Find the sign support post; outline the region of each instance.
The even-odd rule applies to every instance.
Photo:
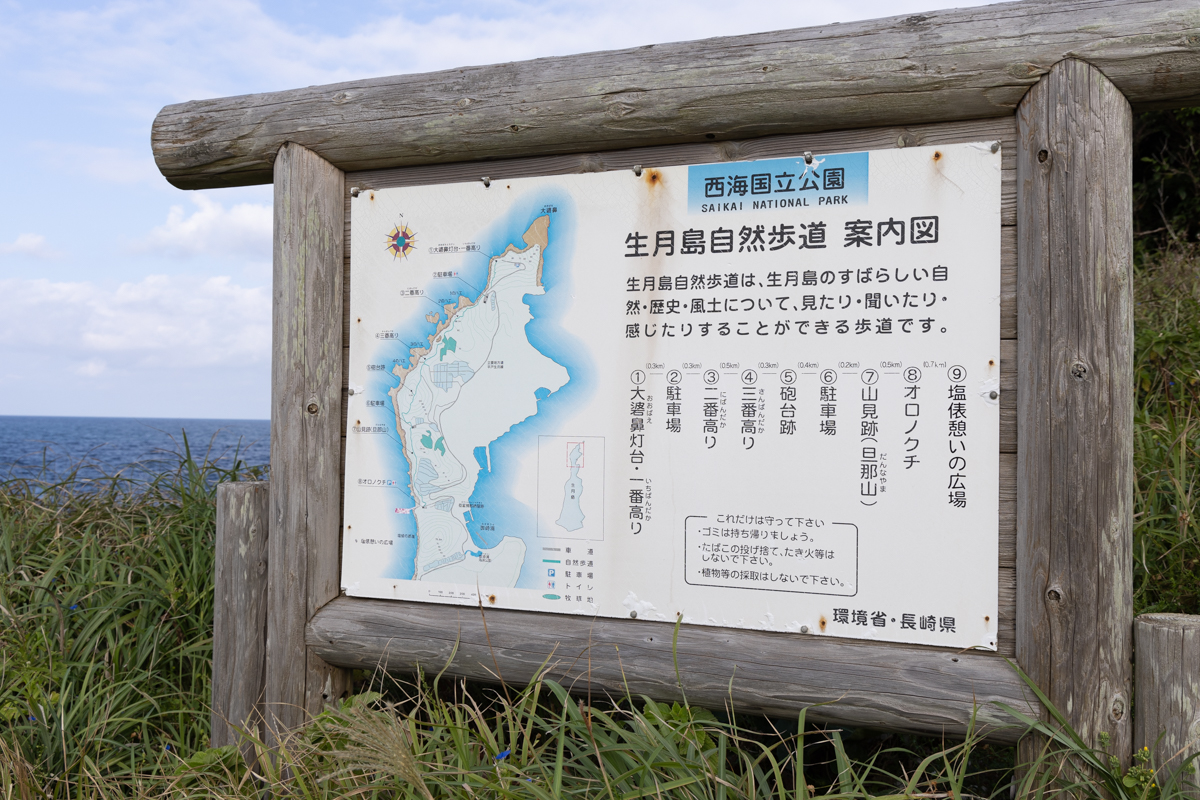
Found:
[[[281,148],[274,163],[273,329],[269,573],[265,698],[269,738],[299,725],[345,691],[349,672],[330,666],[305,647],[304,627],[316,611],[338,595],[340,538],[339,478],[342,420],[342,267],[344,232],[344,173],[319,155],[290,142]]]
[[[1099,742],[1101,732],[1111,737],[1110,751],[1127,766],[1131,750],[1133,395],[1131,110],[1128,101],[1101,71],[1083,61],[1068,59],[1056,63],[1022,101],[1018,110],[1018,485],[1016,654],[1018,663],[1087,742]],[[1035,746],[1026,738],[1022,761],[1031,760]]]
[[[260,739],[264,736],[262,711],[267,601],[267,539],[269,512],[269,483],[265,481],[242,481],[220,484],[217,489],[215,552],[211,736],[212,747],[238,744],[248,764],[254,760],[253,745],[242,738],[245,732]]]

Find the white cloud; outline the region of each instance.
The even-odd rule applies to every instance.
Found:
[[[261,261],[271,261],[273,211],[271,207],[263,204],[241,203],[228,208],[204,194],[193,194],[190,199],[196,208],[188,215],[182,206],[171,206],[165,223],[155,228],[146,236],[134,242],[131,248],[136,252],[152,253],[177,258],[185,258],[198,255],[215,255],[238,256]]]
[[[301,14],[283,3],[270,13],[254,0],[182,0],[175,2],[124,0],[82,10],[40,12],[28,15],[17,24],[22,46],[40,40],[54,42],[54,58],[39,57],[22,71],[40,83],[70,92],[109,96],[115,102],[153,115],[157,104],[233,94],[285,89],[359,78],[417,72],[710,37],[826,24],[832,22],[903,14],[945,6],[944,0],[830,0],[781,4],[775,0],[665,0],[649,4],[639,0],[516,0],[500,3],[445,2],[431,15],[347,10],[335,4],[328,5],[328,23],[345,33],[325,33],[320,20],[303,26],[288,23]],[[949,5],[979,5],[988,0],[960,0]],[[344,25],[347,13],[358,24]]]
[[[103,288],[88,282],[58,282],[42,279],[0,279],[0,350],[41,353],[84,377],[147,367],[182,369],[213,366],[243,367],[250,363],[269,364],[271,335],[271,301],[269,288],[240,286],[227,277],[150,276],[138,282],[123,283],[114,288]]]
[[[14,241],[6,243],[0,243],[0,254],[7,254],[24,255],[41,259],[54,258],[60,254],[54,250],[46,243],[45,237],[39,234],[24,233],[18,235]]]

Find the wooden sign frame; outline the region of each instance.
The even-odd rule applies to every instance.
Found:
[[[1019,665],[1089,741],[1106,732],[1122,759],[1132,750],[1132,348],[1131,107],[1200,104],[1200,14],[1190,0],[1077,0],[1057,4],[1016,3],[910,17],[368,81],[166,107],[155,121],[153,143],[159,168],[177,187],[200,188],[267,182],[275,183],[274,332],[270,506],[265,570],[225,545],[218,559],[218,609],[248,609],[265,616],[264,664],[237,667],[230,633],[216,640],[223,688],[214,707],[214,744],[254,706],[274,730],[298,724],[347,691],[347,668],[441,669],[457,647],[450,672],[480,679],[528,680],[548,661],[552,677],[577,688],[679,698],[669,623],[556,616],[553,627],[527,612],[338,597],[348,324],[349,189],[580,172],[994,139],[1002,142],[1000,651],[990,653],[684,625],[677,639],[683,688],[691,702],[785,715],[809,705],[812,719],[905,731],[962,735],[973,719],[1002,742],[1021,735],[993,700],[1036,714],[1044,713],[1012,665]],[[217,545],[247,538],[248,512],[222,518]],[[222,490],[262,493],[251,484]],[[241,627],[262,631],[256,616]]]

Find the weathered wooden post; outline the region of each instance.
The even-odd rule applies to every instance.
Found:
[[[1168,614],[1144,614],[1135,619],[1134,629],[1137,658],[1135,749],[1150,748],[1160,785],[1172,774],[1177,773],[1190,756],[1200,753],[1200,615]],[[1200,785],[1200,757],[1196,757],[1189,774],[1179,777],[1195,786]],[[1193,789],[1188,796],[1200,798],[1200,790]]]
[[[316,611],[338,595],[340,527],[339,470],[343,416],[341,398],[342,362],[343,172],[308,149],[291,143],[281,146],[274,164],[275,204],[274,221],[273,326],[269,588],[265,688],[266,714],[272,738],[321,711],[327,701],[338,699],[346,689],[346,671],[330,666],[311,653],[304,640],[304,626]]]
[[[241,743],[243,732],[260,740],[264,737],[263,710],[267,608],[267,555],[269,508],[268,482],[221,483],[217,488],[215,592],[214,608],[211,743],[213,747]]]
[[[1131,717],[1133,332],[1132,328],[1131,117],[1129,102],[1099,69],[1080,60],[1068,59],[1056,63],[1019,105],[1018,210],[1018,376],[1017,661],[1088,743],[1096,744],[1100,733],[1111,735],[1112,751],[1127,765],[1132,743]]]

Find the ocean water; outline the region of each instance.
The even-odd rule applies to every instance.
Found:
[[[235,458],[249,466],[266,465],[269,460],[270,420],[150,419],[126,418],[0,416],[0,479],[12,477],[62,477],[81,465],[86,476],[112,475],[118,472],[131,477],[155,473],[175,467],[186,443],[197,462],[205,457],[225,468],[232,468]]]

